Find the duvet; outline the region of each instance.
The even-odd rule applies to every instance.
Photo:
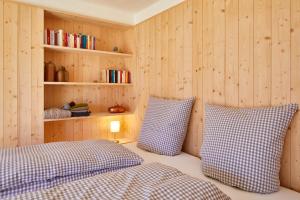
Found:
[[[26,147],[9,148],[0,150],[0,198],[8,197],[25,192],[32,191],[42,188],[47,188],[71,181],[91,176],[98,174],[141,164],[143,159],[136,154],[130,151],[121,145],[109,141],[101,140],[96,141],[66,142],[61,142],[30,146]]]
[[[39,190],[35,192],[26,193],[12,198],[13,199],[21,200],[26,199],[54,199],[58,200],[81,199],[121,200],[122,199],[126,200],[135,199],[152,200],[163,199],[206,200],[227,200],[231,199],[214,185],[210,183],[184,174],[174,168],[157,163],[151,163],[149,164],[143,165],[116,171],[87,178],[67,183],[48,189]]]

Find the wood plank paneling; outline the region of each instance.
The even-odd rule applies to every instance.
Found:
[[[173,59],[175,63],[174,64],[174,70],[172,73],[172,77],[175,77],[175,97],[178,98],[182,97],[184,94],[183,78],[184,76],[184,64],[183,59],[184,53],[183,49],[184,35],[183,18],[184,12],[183,13],[184,6],[178,6],[173,9],[173,10],[175,18],[175,33],[174,37],[175,43],[175,59]]]
[[[27,145],[31,144],[31,111],[32,107],[31,98],[31,72],[32,74],[31,67],[31,55],[31,47],[31,7],[22,5],[20,5],[18,10],[19,14],[18,13],[19,21],[19,29],[22,34],[18,34],[18,66],[20,66],[18,69],[18,109],[19,113],[18,117],[19,131],[18,129],[19,135],[19,145]]]
[[[253,78],[254,80],[253,52],[253,35],[254,31],[253,26],[253,8],[254,4],[253,0],[239,0],[239,9],[238,13],[239,17],[239,36],[238,34],[239,40],[239,53],[238,57],[239,61],[239,106],[244,107],[249,106],[253,106],[254,91]]]
[[[254,8],[254,69],[254,106],[263,106],[270,105],[271,101],[271,91],[272,55],[272,4],[272,0],[261,0],[259,1],[255,1]]]
[[[296,0],[292,0],[291,3],[291,74],[291,102],[300,104],[300,80],[299,76],[300,72],[300,13],[300,1]],[[299,145],[300,137],[300,113],[298,112],[295,117],[292,123],[291,130],[291,147],[290,151],[291,155],[291,178],[290,182],[291,188],[300,191],[300,143]]]
[[[1,64],[1,109],[1,130],[0,139],[1,137],[0,147],[20,146],[39,143],[43,142],[43,63],[43,17],[44,13],[43,9],[32,7],[27,5],[23,5],[7,1],[1,1],[1,5],[4,6],[4,12],[1,13],[1,23],[5,25],[1,29],[1,39],[4,40],[4,48],[1,56],[5,56],[1,60],[4,64],[4,69]]]
[[[3,145],[4,139],[4,100],[4,65],[3,61],[4,56],[3,45],[3,32],[4,24],[3,15],[4,10],[3,5],[4,7],[3,0],[0,0],[0,111],[0,147],[4,146]]]
[[[192,96],[193,89],[192,84],[192,76],[193,66],[189,63],[192,63],[193,59],[192,43],[193,31],[193,15],[192,4],[192,0],[188,0],[184,3],[183,12],[183,75],[182,80],[183,92],[183,96],[187,98],[188,97]]]
[[[239,105],[239,23],[239,17],[238,13],[239,9],[239,0],[226,0],[226,14],[225,12],[226,18],[226,51],[226,58],[225,75],[226,73],[225,80],[225,97],[226,105],[237,106]]]
[[[300,31],[300,5],[298,0],[233,0],[187,0],[177,6],[166,11],[137,25],[137,48],[143,48],[137,52],[138,62],[148,66],[147,71],[138,71],[139,80],[143,80],[143,89],[137,88],[137,95],[144,97],[139,99],[138,106],[145,108],[147,103],[149,87],[155,88],[155,95],[170,98],[184,98],[195,95],[196,101],[193,110],[190,124],[183,150],[194,155],[198,155],[203,138],[203,123],[204,113],[203,108],[205,103],[214,103],[240,107],[280,105],[290,103],[300,103],[299,71],[300,55],[299,45]],[[281,184],[300,191],[300,123],[298,113],[287,135],[283,154],[281,174]],[[156,49],[155,53],[162,56],[162,61],[153,63],[149,62],[148,54],[142,52],[154,51],[145,49],[144,41],[154,40],[156,44],[161,42],[164,49]],[[160,34],[153,34],[149,29],[149,25],[156,27],[163,26]],[[156,80],[162,80],[155,84],[157,65],[161,65],[161,76]],[[138,113],[138,118],[143,119],[144,109]],[[192,25],[188,24],[192,17]],[[156,20],[161,16],[161,22]]]
[[[290,0],[273,0],[272,3],[272,74],[271,104],[274,105],[285,104],[290,102],[290,80],[291,76],[290,71],[291,70],[290,61],[291,56],[290,53]],[[284,185],[291,185],[291,133],[289,129],[286,136],[281,166],[281,183]]]
[[[166,87],[167,96],[176,98],[176,75],[177,77],[176,70],[176,37],[175,39],[176,31],[176,7],[171,9],[168,12],[168,41],[169,39],[167,51],[168,51],[168,76],[164,78],[167,78],[167,89]]]
[[[31,144],[39,144],[44,142],[44,125],[43,121],[44,115],[43,111],[44,109],[44,71],[43,67],[44,63],[44,50],[42,46],[44,37],[43,38],[44,28],[44,10],[39,8],[32,7],[31,12],[31,19],[32,23],[31,28],[31,38],[35,38],[31,42],[31,64],[32,64],[31,68],[32,73],[31,86],[32,90],[31,91],[31,110],[32,108],[31,117]]]
[[[4,146],[17,146],[18,142],[18,58],[18,40],[18,5],[14,3],[9,2],[5,2],[4,5],[4,98],[4,128]]]
[[[192,95],[190,96],[195,96],[196,99],[194,104],[188,133],[185,142],[184,147],[184,151],[191,152],[198,152],[201,144],[197,142],[192,141],[202,141],[202,134],[201,134],[203,126],[203,97],[202,93],[203,67],[203,47],[202,43],[203,39],[203,20],[202,16],[203,0],[198,1],[192,1],[192,5],[190,5],[192,8],[192,40],[190,40],[192,43],[192,54],[189,56],[192,56],[192,60],[187,60],[184,64],[188,67],[192,67],[191,74],[187,75],[188,78],[192,78],[191,86],[192,90]],[[192,62],[192,65],[189,64]]]

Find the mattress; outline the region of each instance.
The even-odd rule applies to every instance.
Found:
[[[280,200],[284,199],[293,200],[300,200],[300,193],[291,190],[280,186],[280,191],[272,194],[259,194],[247,192],[236,188],[225,185],[217,181],[207,177],[203,175],[201,168],[201,160],[197,157],[190,155],[186,153],[181,153],[180,155],[172,157],[167,156],[159,155],[142,150],[136,147],[136,143],[129,143],[123,145],[140,156],[144,159],[144,164],[153,162],[157,162],[176,168],[184,173],[194,177],[197,177],[210,182],[213,183],[226,194],[232,198],[232,200],[241,200],[239,199],[248,200]]]

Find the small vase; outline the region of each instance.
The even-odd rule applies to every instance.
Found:
[[[59,67],[61,68],[57,71],[56,76],[56,81],[61,82],[65,82],[66,80],[66,71],[65,67],[61,66],[63,67]]]
[[[45,63],[44,79],[45,81],[49,81],[51,82],[55,81],[55,74],[56,68],[55,64],[50,61],[51,62]]]

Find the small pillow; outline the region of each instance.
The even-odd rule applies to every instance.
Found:
[[[140,135],[137,146],[142,149],[155,153],[165,155],[172,156],[180,154],[182,147],[186,134],[189,121],[190,115],[194,100],[194,98],[190,98],[185,100],[168,100],[150,97],[147,110],[145,116]]]
[[[200,154],[202,158],[202,169],[204,174],[208,176],[219,180],[224,183],[247,191],[261,193],[271,193],[279,190],[280,183],[279,176],[281,156],[286,132],[294,114],[299,107],[295,104],[288,104],[290,105],[266,108],[228,108],[220,106],[206,105],[205,112],[205,120],[204,141],[202,145]]]

